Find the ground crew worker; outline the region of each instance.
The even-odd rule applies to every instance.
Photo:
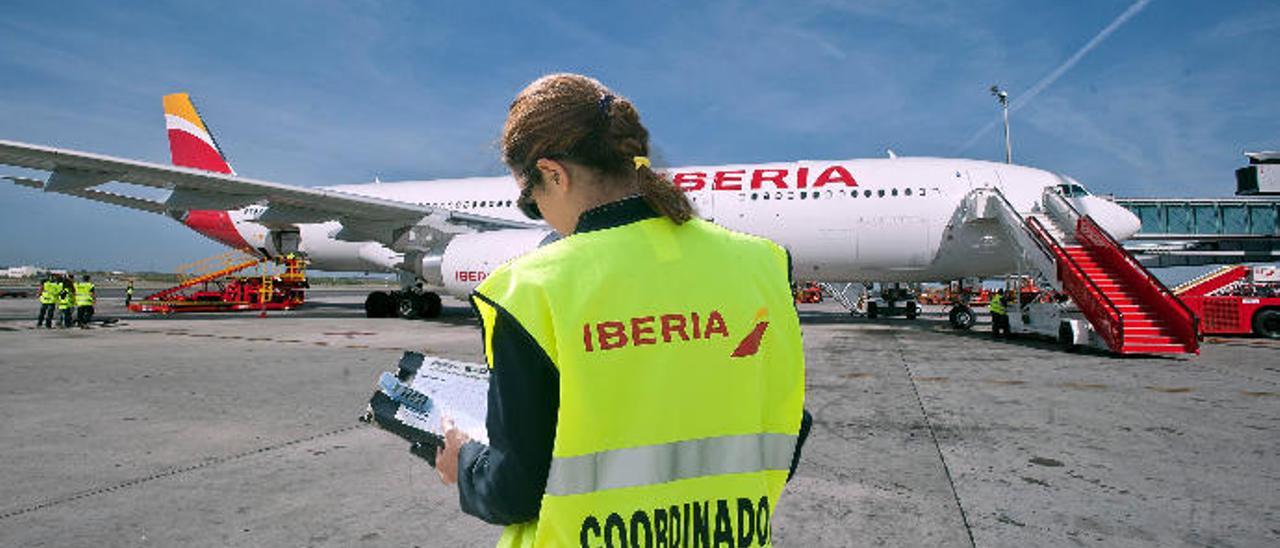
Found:
[[[75,284],[76,324],[83,329],[87,329],[94,313],[94,306],[96,294],[96,287],[91,281],[90,275],[82,275],[82,281]]]
[[[134,289],[134,285],[132,280],[129,280],[126,289],[126,293],[125,306],[127,309],[130,305],[133,297]]]
[[[1006,300],[1003,291],[996,291],[993,294],[989,303],[989,309],[991,316],[993,336],[998,338],[1007,337],[1010,332],[1010,326],[1005,304]]]
[[[52,328],[52,323],[54,319],[58,294],[60,290],[61,286],[54,275],[49,275],[42,281],[41,290],[38,297],[40,305],[40,310],[37,323],[37,329],[43,325],[46,328]]]
[[[57,302],[57,307],[61,316],[60,324],[62,328],[70,328],[72,325],[72,311],[74,300],[75,290],[70,277],[62,277]]]
[[[435,464],[445,484],[457,482],[463,511],[491,523],[506,525],[499,546],[632,546],[771,545],[770,520],[784,485],[794,471],[811,419],[803,410],[804,368],[800,329],[789,287],[789,256],[773,242],[732,232],[696,217],[688,198],[648,164],[648,134],[632,104],[589,77],[561,74],[538,79],[519,94],[510,109],[503,136],[503,156],[521,188],[519,207],[533,219],[543,218],[564,237],[493,271],[473,293],[472,303],[482,321],[484,346],[491,371],[487,422],[488,446],[472,441],[449,423]],[[724,264],[742,265],[731,277],[723,275]]]

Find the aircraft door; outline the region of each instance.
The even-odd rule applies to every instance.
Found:
[[[1000,188],[1000,179],[998,173],[993,169],[975,169],[967,171],[970,186],[970,190],[981,188]]]

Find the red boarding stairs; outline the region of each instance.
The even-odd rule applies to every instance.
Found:
[[[1123,354],[1199,354],[1199,337],[1197,319],[1190,309],[1144,267],[1089,216],[1080,214],[1062,196],[1046,192],[1045,201],[1048,208],[1050,200],[1074,222],[1073,234],[1063,234],[1061,223],[1044,214],[1026,217],[1027,228],[1051,251],[1056,263],[1058,282],[1114,353]],[[1041,222],[1041,218],[1058,226],[1052,231]]]

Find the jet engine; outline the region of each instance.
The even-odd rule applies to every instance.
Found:
[[[559,235],[549,229],[512,229],[456,235],[449,243],[441,256],[423,258],[423,271],[437,268],[445,293],[456,296],[465,297],[496,268],[509,261],[557,239]]]

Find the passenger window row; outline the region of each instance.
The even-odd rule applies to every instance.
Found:
[[[844,197],[855,198],[862,197],[867,198],[876,197],[880,198],[885,197],[911,196],[924,197],[928,194],[925,187],[912,188],[908,187],[901,189],[895,187],[890,189],[878,189],[848,190],[804,191],[784,190],[744,193],[739,193],[739,200],[745,200],[749,196],[749,200],[797,200]],[[939,191],[935,187],[934,192]]]
[[[456,210],[463,209],[489,208],[498,207],[513,207],[514,200],[462,200],[464,201],[442,202],[420,202],[419,205],[444,208]]]

